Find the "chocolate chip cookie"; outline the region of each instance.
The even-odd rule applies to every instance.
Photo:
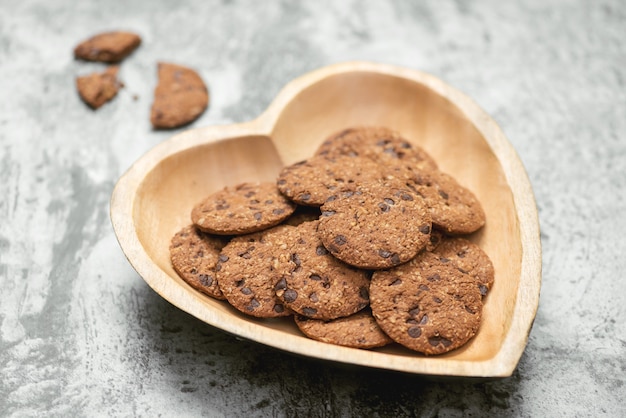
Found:
[[[340,155],[335,157],[317,156],[284,168],[278,176],[277,183],[278,189],[286,196],[300,205],[321,206],[329,196],[341,189],[347,190],[360,184],[383,180],[384,177],[380,166],[367,158],[355,157],[349,157]]]
[[[322,143],[316,152],[316,155],[335,156],[340,155],[365,157],[384,165],[400,162],[423,169],[437,169],[437,164],[429,154],[419,146],[412,144],[396,132],[384,127],[353,127],[332,135]]]
[[[476,244],[466,239],[459,237],[445,237],[433,251],[433,253],[439,256],[442,263],[449,263],[453,265],[462,272],[467,274],[475,279],[481,294],[484,298],[493,284],[495,273],[493,265],[488,255]]]
[[[200,231],[192,225],[185,227],[175,234],[171,241],[169,249],[172,266],[182,279],[194,288],[212,297],[219,299],[225,299],[217,284],[215,268],[221,249],[225,246],[227,241],[224,237],[219,237],[211,236]]]
[[[472,192],[458,183],[454,178],[447,174],[436,170],[423,170],[416,169],[409,171],[405,171],[405,184],[424,200],[429,209],[432,219],[433,225],[447,233],[454,234],[469,234],[481,228],[485,223],[486,217],[480,202]]]
[[[98,73],[94,73],[84,76],[77,77],[76,84],[78,92],[82,100],[93,109],[97,109],[107,102],[114,98],[123,84],[117,80],[117,75],[119,70],[119,66],[111,66],[103,72]]]
[[[134,33],[122,31],[112,31],[98,34],[82,42],[74,48],[74,53],[75,57],[83,60],[113,63],[120,62],[130,54],[140,45],[141,41],[140,36]]]
[[[179,127],[190,123],[199,117],[207,108],[209,100],[209,92],[204,82],[197,72],[189,68],[179,65],[160,62],[158,66],[158,83],[154,92],[154,100],[151,110],[151,123],[155,129],[169,129]]]
[[[244,313],[252,316],[265,318],[287,316],[292,312],[287,310],[281,300],[276,297],[274,289],[276,283],[285,273],[289,265],[289,251],[291,236],[290,231],[296,227],[285,225],[280,225],[270,229],[256,233],[233,238],[220,252],[216,269],[219,286],[225,297],[232,306]]]
[[[289,268],[275,285],[276,294],[288,308],[300,314],[311,318],[328,320],[351,315],[368,305],[369,272],[364,271],[350,266],[333,257],[326,249],[318,237],[316,232],[320,221],[313,221],[300,224],[290,231],[292,235],[289,253]]]
[[[366,308],[350,316],[328,321],[313,319],[299,315],[294,316],[295,321],[300,330],[308,337],[323,342],[349,347],[366,349],[384,346],[393,342],[380,328],[372,315],[370,310]]]
[[[192,222],[203,231],[220,235],[240,235],[260,231],[278,224],[290,216],[297,206],[279,192],[275,183],[267,182],[265,183],[244,183],[234,186],[227,187],[209,196],[195,206],[191,214]]]
[[[431,217],[422,199],[410,190],[394,183],[373,183],[358,188],[354,191],[350,190],[337,193],[329,198],[321,207],[322,213],[320,220],[319,235],[324,245],[334,256],[347,263],[361,268],[374,269],[389,268],[405,262],[414,257],[429,241],[431,229]]]
[[[480,293],[473,278],[461,272],[451,264],[442,262],[438,256],[427,251],[421,253],[408,263],[389,270],[382,270],[374,273],[370,288],[371,309],[381,329],[395,341],[411,349],[428,355],[445,353],[461,346],[476,334],[480,324],[482,313],[482,303]]]

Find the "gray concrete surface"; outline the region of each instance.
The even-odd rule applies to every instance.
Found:
[[[626,216],[626,5],[621,0],[502,1],[255,1],[224,0],[138,1],[0,0],[0,353],[0,415],[10,417],[47,416],[479,416],[626,416]],[[431,381],[416,376],[352,367],[302,358],[231,337],[179,311],[156,295],[131,268],[115,241],[108,214],[109,200],[116,179],[142,154],[174,133],[151,131],[148,118],[158,59],[197,67],[212,89],[212,106],[192,127],[250,120],[259,114],[288,80],[326,64],[354,59],[378,61],[428,71],[468,94],[496,119],[523,159],[535,191],[540,215],[543,250],[543,284],[539,311],[525,352],[513,377],[494,381]],[[120,76],[127,86],[113,102],[94,113],[79,100],[74,88],[74,76],[100,69],[102,65],[73,61],[72,49],[78,41],[100,30],[124,28],[140,32],[145,43],[123,64]]]

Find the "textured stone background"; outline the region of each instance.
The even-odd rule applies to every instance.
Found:
[[[0,415],[5,416],[497,416],[626,416],[626,379],[626,133],[626,6],[621,0],[502,1],[281,1],[264,2],[229,0],[134,1],[0,0],[0,359]],[[416,376],[357,368],[300,358],[235,338],[198,321],[168,304],[149,288],[128,264],[115,240],[108,215],[109,200],[115,181],[142,154],[174,133],[151,131],[148,118],[158,59],[197,67],[212,91],[212,107],[193,126],[246,121],[259,115],[285,83],[304,72],[335,62],[355,59],[379,61],[428,71],[471,96],[496,119],[523,159],[535,191],[540,214],[543,250],[543,284],[539,311],[525,352],[513,377],[495,381],[430,381]],[[74,91],[74,77],[104,67],[72,60],[73,45],[94,32],[122,27],[141,33],[145,44],[123,64],[120,76],[127,86],[114,101],[95,113],[85,107]]]

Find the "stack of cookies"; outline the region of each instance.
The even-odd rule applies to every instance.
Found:
[[[291,317],[306,336],[320,341],[358,348],[380,347],[394,342],[424,354],[441,354],[462,346],[476,334],[481,321],[483,299],[493,284],[494,270],[490,259],[477,245],[461,236],[479,230],[485,223],[485,215],[478,199],[453,178],[439,170],[435,161],[422,149],[412,144],[390,129],[379,127],[359,127],[342,131],[325,140],[312,158],[284,168],[275,183],[247,183],[225,188],[207,197],[191,210],[191,223],[173,237],[170,248],[173,267],[183,279],[196,289],[214,298],[225,300],[241,312],[258,318]]]

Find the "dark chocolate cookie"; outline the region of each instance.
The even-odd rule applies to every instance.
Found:
[[[326,200],[338,190],[347,189],[366,183],[382,180],[384,176],[378,164],[366,158],[342,156],[340,155],[335,157],[317,156],[284,168],[279,175],[277,181],[278,189],[286,196],[300,205],[321,206]]]
[[[326,248],[336,257],[347,263],[361,268],[378,269],[396,266],[413,258],[429,241],[431,229],[431,220],[429,212],[422,199],[411,191],[394,184],[373,183],[353,190],[341,192],[331,196],[321,208],[322,212],[320,219],[319,235]]]
[[[112,66],[100,73],[94,73],[84,76],[77,77],[76,82],[77,89],[81,99],[93,109],[97,109],[115,97],[118,91],[124,85],[118,81],[117,76],[119,70],[119,66]]]
[[[159,80],[154,92],[154,100],[151,111],[151,122],[154,128],[161,129],[170,129],[185,125],[197,119],[207,108],[209,101],[209,93],[205,84],[196,71],[186,67],[169,63],[158,63],[158,74]]]
[[[277,296],[293,311],[308,317],[328,320],[351,315],[367,306],[368,302],[369,273],[363,270],[357,269],[342,262],[331,255],[322,244],[317,235],[318,220],[300,224],[294,229],[290,231],[292,235],[289,253],[290,266],[288,270],[276,284],[275,288]]]
[[[192,222],[203,231],[220,235],[240,235],[260,231],[278,224],[290,216],[294,211],[296,206],[279,192],[275,183],[244,183],[234,186],[225,188],[209,196],[194,207],[191,214]]]
[[[74,53],[75,57],[81,59],[91,61],[97,61],[111,63],[120,62],[136,49],[141,44],[141,38],[136,34],[128,32],[118,31],[112,31],[98,34],[82,42],[74,48]]]
[[[489,290],[493,285],[495,273],[493,265],[489,257],[479,246],[468,240],[458,237],[445,237],[436,248],[432,250],[434,254],[440,257],[440,261],[444,263],[450,263],[460,270],[460,271],[469,275],[475,279],[482,296],[486,296]]]
[[[217,237],[211,236],[200,231],[192,225],[190,225],[177,232],[172,239],[169,249],[172,266],[182,279],[194,288],[212,297],[219,299],[225,299],[217,284],[215,268],[221,250],[226,244],[226,240],[222,237]]]
[[[461,272],[451,264],[442,262],[437,255],[426,251],[405,264],[389,270],[382,270],[374,273],[370,287],[371,309],[381,329],[395,341],[411,349],[426,354],[441,354],[460,347],[476,334],[480,324],[482,313],[482,303],[480,293],[473,278]]]
[[[334,156],[341,155],[366,157],[382,165],[394,164],[400,161],[406,164],[424,169],[437,169],[437,165],[430,155],[419,146],[412,144],[395,131],[384,127],[353,127],[332,135],[322,143],[316,152],[316,155]]]
[[[370,309],[364,309],[350,316],[328,321],[313,319],[299,315],[294,316],[296,324],[305,335],[316,340],[328,343],[356,348],[362,348],[366,349],[384,346],[393,342],[380,328],[371,313]]]
[[[257,317],[279,317],[292,314],[275,295],[274,287],[289,266],[289,249],[291,237],[290,231],[296,227],[285,225],[280,225],[268,230],[234,238],[222,250],[216,267],[218,283],[222,292],[230,304],[241,312]]]

